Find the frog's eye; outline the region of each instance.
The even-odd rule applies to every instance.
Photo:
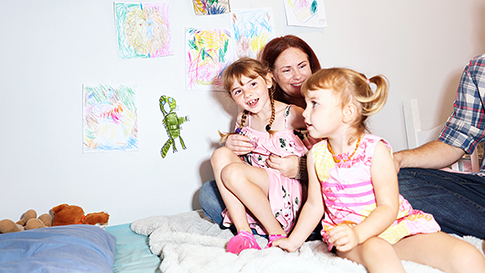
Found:
[[[173,98],[171,97],[169,97],[169,103],[172,103],[173,102]]]
[[[163,107],[166,112],[170,112],[172,110],[170,104],[166,104],[164,105],[163,106]]]

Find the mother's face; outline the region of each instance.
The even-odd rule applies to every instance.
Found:
[[[309,59],[307,54],[298,48],[290,47],[282,52],[275,61],[272,73],[274,79],[285,93],[289,97],[301,98],[301,85],[306,79],[312,75]]]

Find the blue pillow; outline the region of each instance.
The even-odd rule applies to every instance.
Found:
[[[14,233],[0,234],[0,272],[112,272],[115,252],[115,237],[99,227],[90,225],[67,225],[23,231]]]

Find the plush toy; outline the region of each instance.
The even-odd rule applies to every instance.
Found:
[[[35,210],[31,209],[24,213],[21,220],[14,222],[12,220],[6,219],[0,221],[0,233],[8,233],[15,232],[32,229],[43,228],[52,226],[52,216],[49,214],[42,214],[37,219],[37,214]]]
[[[53,215],[52,226],[57,226],[75,224],[84,224],[97,225],[95,224],[106,225],[109,219],[109,214],[102,212],[92,213],[85,215],[84,211],[81,207],[74,205],[62,204],[52,208]]]
[[[53,217],[49,214],[43,214],[38,217],[36,211],[31,209],[24,213],[20,221],[15,222],[9,219],[0,220],[0,233],[8,233],[26,230],[56,226],[76,224],[87,224],[94,225],[98,224],[103,225],[107,225],[110,216],[104,212],[92,213],[85,215],[83,210],[81,207],[73,205],[62,204],[52,208]]]

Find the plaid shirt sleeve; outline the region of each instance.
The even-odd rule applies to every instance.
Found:
[[[485,54],[476,57],[470,61],[464,70],[461,78],[454,104],[454,109],[445,126],[441,132],[438,140],[450,145],[461,148],[467,153],[472,153],[478,143],[483,142],[485,133],[484,107],[482,103],[482,99],[485,94]]]

